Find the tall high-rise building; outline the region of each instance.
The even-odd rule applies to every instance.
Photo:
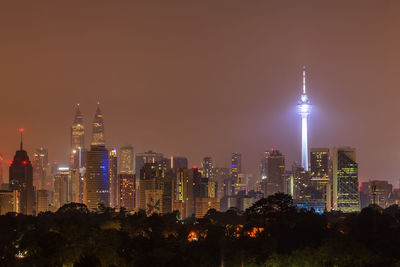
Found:
[[[310,153],[310,159],[311,183],[317,192],[320,192],[322,196],[322,200],[325,204],[325,208],[330,211],[331,205],[331,184],[330,167],[329,162],[330,164],[329,149],[327,148],[311,148]]]
[[[49,190],[51,188],[50,185],[51,184],[49,179],[48,178],[48,150],[44,148],[37,148],[34,154],[33,165],[34,170],[33,177],[33,183],[36,189],[36,190],[43,189]]]
[[[265,197],[272,195],[278,192],[284,192],[285,176],[286,178],[285,169],[285,156],[278,150],[272,149],[268,157],[267,162],[267,177],[266,190],[264,193]]]
[[[303,68],[303,88],[302,93],[297,105],[298,109],[298,113],[301,115],[302,121],[302,144],[301,165],[304,169],[304,170],[308,171],[309,167],[308,164],[308,116],[310,115],[311,109],[311,103],[306,93],[306,74],[304,66]]]
[[[164,173],[161,166],[157,163],[145,163],[140,172],[139,187],[139,208],[145,210],[147,215],[149,215],[155,212],[160,213],[162,212],[162,190],[160,187],[160,182],[164,177]]]
[[[267,173],[268,175],[267,168],[267,164],[268,158],[270,154],[270,152],[271,151],[267,150],[262,153],[260,164],[260,179],[263,180],[267,178]]]
[[[111,149],[109,152],[109,156],[110,176],[110,206],[113,207],[117,206],[117,184],[118,166],[117,161],[118,163],[117,153],[116,149]]]
[[[204,157],[202,162],[202,166],[203,174],[206,178],[213,178],[213,162],[211,157]]]
[[[175,186],[176,178],[174,177],[164,177],[164,178],[158,180],[158,188],[160,188],[162,192],[162,213],[164,214],[169,213],[173,211],[173,206],[175,190]]]
[[[145,196],[145,190],[155,189],[156,185],[155,184],[155,180],[153,179],[163,177],[163,173],[160,167],[157,163],[145,163],[140,172],[139,185],[139,208],[144,209],[146,209]]]
[[[310,159],[311,170],[312,177],[329,177],[329,149],[327,148],[311,148],[310,153],[311,158]]]
[[[359,192],[358,169],[358,165],[356,161],[356,152],[355,148],[345,147],[341,148],[333,148],[333,164],[332,168],[333,176],[333,210],[339,210],[346,213],[357,212],[360,210],[360,197]]]
[[[370,183],[368,182],[363,182],[361,183],[360,192],[360,208],[362,209],[370,205],[371,204],[371,200],[370,195],[371,197]]]
[[[309,192],[308,193],[308,189],[311,185],[310,179],[310,174],[307,170],[306,172],[303,167],[295,167],[292,172],[293,183],[292,195],[294,200],[304,199],[305,198],[309,197],[311,196],[307,196]]]
[[[118,177],[117,194],[118,202],[117,200],[117,205],[119,208],[124,207],[126,210],[131,211],[135,209],[136,193],[135,176],[132,174],[119,174]]]
[[[70,169],[67,167],[59,167],[58,170],[54,176],[54,205],[56,209],[57,209],[70,202],[71,200],[70,192],[71,176]]]
[[[106,206],[110,206],[110,174],[109,155],[108,151],[105,147],[103,115],[98,105],[93,123],[93,133],[91,145],[91,150],[87,152],[86,163],[85,185],[84,188],[84,202],[90,210],[96,210],[101,203]]]
[[[132,146],[128,145],[120,148],[120,154],[119,156],[120,160],[119,169],[119,173],[124,174],[134,174],[134,149]]]
[[[24,130],[20,128],[21,137],[20,150],[16,151],[14,158],[9,168],[9,181],[11,190],[17,190],[20,196],[20,200],[18,209],[20,213],[28,215],[33,215],[33,201],[34,197],[33,178],[33,169],[27,153],[23,148],[22,134]]]
[[[268,159],[270,155],[270,151],[268,150],[267,150],[262,153],[260,163],[260,179],[258,183],[259,188],[257,190],[262,192],[265,193],[266,191],[267,182],[268,172],[268,167],[267,169],[268,163]]]
[[[136,177],[140,177],[141,170],[146,163],[157,163],[161,162],[163,158],[163,154],[161,153],[154,152],[150,150],[149,151],[142,153],[137,153],[135,159],[135,171]]]
[[[85,154],[85,131],[83,123],[83,116],[80,111],[79,107],[79,103],[77,106],[75,115],[73,123],[71,127],[71,148],[70,152],[71,154],[70,158],[71,160],[70,167],[76,169],[81,167],[85,164],[83,155]]]
[[[192,216],[195,211],[195,205],[194,184],[197,179],[198,181],[201,176],[197,169],[180,169],[177,174],[176,189],[175,194],[175,206],[174,210],[179,210],[181,214],[181,218],[186,218]]]
[[[71,169],[70,173],[71,177],[70,184],[70,201],[73,202],[78,203],[82,203],[83,199],[83,175],[82,177],[79,169]]]
[[[230,168],[213,168],[213,174],[214,178],[212,178],[216,181],[217,185],[217,197],[221,198],[225,195],[228,195],[228,190],[227,186],[230,186],[226,183],[230,178]]]
[[[231,168],[232,176],[235,182],[237,180],[239,173],[243,172],[242,171],[241,159],[242,159],[241,153],[234,152],[233,154],[232,152],[232,163]]]
[[[230,186],[228,194],[230,195],[234,193],[234,190],[235,184],[239,183],[238,182],[239,175],[242,171],[242,166],[241,161],[242,157],[241,153],[235,152],[232,153],[231,164],[231,177]]]

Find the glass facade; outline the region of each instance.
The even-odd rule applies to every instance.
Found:
[[[358,165],[356,161],[356,153],[354,148],[334,148],[333,169],[333,185],[334,201],[333,206],[335,210],[339,210],[346,213],[357,212],[360,210],[359,190],[358,171]]]

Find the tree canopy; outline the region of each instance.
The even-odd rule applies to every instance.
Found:
[[[118,212],[106,207],[99,207],[98,212],[90,212],[84,204],[72,203],[63,206],[56,213],[46,212],[35,217],[11,213],[0,217],[0,253],[2,266],[222,266],[300,266],[392,266],[400,264],[400,210],[398,206],[392,206],[386,209],[371,205],[357,214],[345,214],[337,212],[320,214],[309,211],[296,209],[289,195],[279,193],[258,201],[243,213],[234,208],[222,213],[212,208],[202,219],[178,220],[178,212],[161,215],[155,213],[148,217],[143,210],[131,215],[123,209]]]

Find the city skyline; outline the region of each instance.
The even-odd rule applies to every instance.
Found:
[[[304,126],[308,127],[307,118],[305,122],[302,113],[304,110],[300,106],[305,103],[311,106],[308,98],[306,94],[306,74],[305,65],[302,68],[302,94],[300,99],[297,103],[298,112],[303,118],[300,124],[300,131],[298,134],[300,138],[301,155],[296,159],[290,162],[286,162],[286,168],[295,163],[304,166],[304,161],[309,162],[305,168],[307,170],[309,166],[310,149],[314,148],[314,147],[307,145],[308,141],[306,128],[304,136]],[[82,143],[91,143],[91,140],[98,138],[97,128],[101,127],[102,134],[100,143],[104,143],[103,137],[105,138],[103,122],[99,124],[98,119],[102,120],[103,116],[102,112],[100,110],[100,103],[98,100],[96,106],[96,111],[94,114],[95,120],[92,122],[87,122],[83,119],[85,115],[81,113],[80,108],[81,104],[77,102],[74,106],[76,108],[72,126],[73,125],[83,125],[85,129],[93,128],[90,132],[82,136]],[[260,169],[255,170],[254,173],[245,171],[246,167],[241,167],[241,173],[250,173],[254,175],[254,177],[251,183],[252,185],[261,178],[257,175]],[[68,166],[69,155],[65,155],[65,161],[53,161],[58,163],[59,166]],[[118,150],[122,149],[127,146],[131,146],[131,143],[119,146],[105,146],[109,148],[117,147]],[[221,166],[217,166],[227,168],[232,167],[230,162]],[[201,163],[196,162],[191,164],[193,166],[201,166]],[[307,108],[306,114],[308,118],[310,113],[309,110],[312,108]],[[81,149],[90,149],[91,145],[85,146]],[[19,128],[18,132],[25,131],[25,128]],[[396,180],[393,182],[389,179],[397,188]],[[140,151],[136,153],[143,153],[147,151]],[[211,150],[207,155],[214,153]],[[270,148],[274,151],[274,145]],[[170,157],[177,156],[172,154],[171,153]],[[360,183],[365,181],[360,179]],[[303,96],[307,97],[304,101]],[[42,146],[41,149],[42,149],[47,146]],[[29,156],[31,152],[27,151]],[[161,151],[156,153],[165,153]],[[238,152],[233,152],[230,154],[234,154]],[[240,157],[243,153],[239,153]],[[306,153],[306,157],[304,157],[304,153]],[[178,155],[181,156],[188,156],[186,155]],[[217,157],[217,162],[220,162]],[[342,147],[348,147],[347,145]],[[334,146],[330,148],[336,147]],[[6,173],[7,177],[8,173]]]
[[[0,152],[8,163],[19,144],[16,129],[26,127],[25,145],[30,157],[36,148],[43,147],[49,150],[49,159],[68,165],[70,127],[75,103],[80,102],[86,130],[90,131],[90,124],[97,98],[100,98],[102,110],[107,121],[106,136],[109,147],[120,147],[131,143],[137,153],[151,150],[170,155],[187,156],[191,165],[200,165],[203,157],[212,156],[215,166],[229,166],[231,153],[235,151],[242,153],[244,171],[257,176],[260,153],[273,146],[287,156],[287,164],[300,159],[300,125],[295,106],[301,84],[300,71],[302,65],[307,65],[308,86],[313,103],[313,112],[309,120],[309,147],[356,147],[361,181],[376,179],[388,180],[397,187],[400,170],[396,165],[400,158],[397,152],[400,143],[396,137],[399,126],[396,120],[399,108],[395,101],[400,96],[397,88],[398,81],[399,35],[395,30],[400,21],[395,12],[398,3],[385,5],[364,0],[361,11],[356,3],[335,3],[327,7],[308,0],[301,4],[292,4],[291,12],[284,12],[288,6],[268,3],[249,5],[233,4],[231,9],[222,14],[209,13],[203,18],[207,3],[195,10],[187,6],[156,7],[127,5],[123,7],[96,6],[93,11],[76,11],[74,4],[68,4],[77,19],[67,24],[70,14],[56,5],[49,7],[52,17],[36,6],[11,13],[16,6],[11,4],[3,9],[1,19],[6,39],[1,43],[3,58],[0,75],[4,96],[0,111],[3,123],[0,141]],[[94,27],[92,23],[104,23],[108,26],[102,31],[93,31],[92,36],[86,33]],[[183,25],[173,18],[184,14],[194,18]],[[33,16],[42,18],[24,27],[20,24]],[[168,28],[169,36],[163,35],[162,27]],[[4,177],[8,177],[7,166],[3,166]],[[35,33],[40,29],[45,29],[38,38]],[[384,161],[378,154],[387,155]],[[87,17],[93,22],[87,24]],[[272,26],[279,23],[279,29]],[[145,24],[149,20],[155,24]]]

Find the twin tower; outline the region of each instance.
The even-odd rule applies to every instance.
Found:
[[[92,137],[90,150],[86,152],[84,138],[85,140],[85,131],[83,123],[83,117],[78,104],[76,111],[75,118],[71,130],[71,159],[70,164],[72,169],[79,169],[82,177],[84,177],[82,200],[87,206],[91,210],[97,209],[99,204],[104,204],[105,206],[109,206],[110,200],[110,182],[110,174],[109,153],[105,146],[104,123],[103,116],[98,103],[92,125]]]
[[[85,148],[85,131],[83,121],[83,116],[80,110],[80,106],[78,103],[76,110],[75,116],[73,124],[71,128],[71,151],[78,151]],[[102,113],[100,109],[99,103],[98,102],[92,126],[92,139],[91,146],[105,146],[104,126],[104,122]]]

